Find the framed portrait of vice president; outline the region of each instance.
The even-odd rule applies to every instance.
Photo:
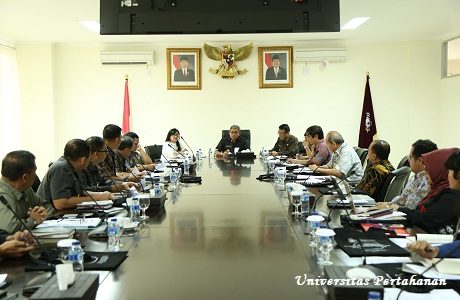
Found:
[[[167,79],[168,89],[174,90],[175,89],[179,90],[188,89],[201,89],[201,65],[200,48],[167,48]]]
[[[293,50],[293,46],[278,46],[274,47],[258,47],[259,81],[259,88],[293,88],[293,69],[292,71]]]

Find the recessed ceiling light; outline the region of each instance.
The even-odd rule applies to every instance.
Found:
[[[100,23],[98,21],[92,20],[83,20],[78,22],[80,23],[80,24],[90,30],[97,33],[100,33]]]
[[[364,23],[370,19],[370,17],[356,17],[352,19],[340,28],[342,29],[340,30],[355,29],[359,27]]]

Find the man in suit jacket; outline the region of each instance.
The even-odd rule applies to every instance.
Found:
[[[286,69],[280,66],[280,60],[279,56],[276,53],[272,58],[272,64],[273,66],[267,69],[265,77],[265,80],[287,80],[287,76]]]
[[[174,81],[180,81],[191,82],[195,81],[195,76],[194,71],[188,68],[188,59],[185,55],[180,58],[180,62],[181,68],[176,70],[174,73]]]

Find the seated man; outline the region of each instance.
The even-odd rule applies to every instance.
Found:
[[[364,176],[362,180],[357,184],[356,188],[363,191],[377,201],[384,201],[383,197],[386,195],[381,195],[383,185],[387,176],[395,169],[388,160],[390,152],[390,145],[386,141],[380,140],[374,140],[370,145],[368,149],[368,163],[366,168],[364,172]]]
[[[139,137],[136,133],[132,132],[128,132],[123,135],[131,137],[133,140],[133,147],[131,156],[127,159],[131,167],[138,166],[139,170],[145,170],[154,171],[155,167],[155,165],[152,160],[142,147],[139,142]]]
[[[318,166],[314,164],[310,165],[310,169],[311,169],[324,175],[332,175],[340,178],[344,178],[348,181],[356,182],[361,180],[363,176],[363,170],[360,159],[353,148],[344,142],[342,135],[336,131],[330,131],[326,137],[326,143],[332,154],[331,160],[326,165]]]
[[[13,235],[8,235],[4,232],[0,232],[0,257],[20,257],[28,253],[36,248],[35,244],[34,246],[35,241],[31,237],[28,231],[24,230],[26,231],[21,232],[17,232]]]
[[[115,158],[116,155],[114,151],[117,149],[120,144],[121,140],[121,128],[118,126],[113,124],[109,124],[104,127],[103,132],[103,138],[106,144],[107,148],[107,154],[105,160],[98,165],[99,170],[101,175],[106,179],[121,180],[122,182],[125,178],[119,178],[116,173]]]
[[[307,157],[303,159],[292,159],[288,162],[306,165],[316,164],[314,165],[324,165],[329,162],[331,157],[331,153],[324,139],[324,134],[322,128],[319,126],[316,125],[308,127],[304,135],[306,143],[304,145]]]
[[[230,128],[228,137],[223,137],[220,141],[216,147],[215,153],[216,157],[226,157],[230,154],[244,150],[249,149],[249,143],[245,138],[240,136],[240,127],[237,125],[232,125]]]
[[[430,187],[426,173],[422,157],[422,154],[428,153],[437,149],[437,145],[430,140],[422,140],[420,139],[413,143],[408,159],[411,170],[414,174],[414,180],[405,187],[400,195],[391,200],[391,204],[395,204],[412,209],[416,209],[419,202],[428,194]]]
[[[128,189],[132,186],[137,186],[137,184],[130,182],[116,183],[113,181],[109,183],[101,176],[97,167],[97,164],[101,162],[106,158],[107,148],[105,142],[102,138],[97,136],[94,136],[87,139],[86,141],[90,147],[90,161],[88,167],[84,170],[78,174],[81,182],[85,190],[89,191],[100,192],[108,191],[111,192],[117,192]]]
[[[78,178],[77,174],[88,167],[90,156],[90,147],[84,140],[78,139],[73,139],[66,143],[64,150],[64,155],[51,165],[44,177],[38,189],[37,194],[43,199],[51,203],[56,210],[61,210],[75,208],[79,203],[92,200],[84,191]],[[89,192],[94,200],[108,200],[113,198],[110,192]]]
[[[123,136],[120,143],[118,147],[115,151],[115,162],[116,174],[118,178],[124,178],[124,181],[136,181],[140,180],[141,175],[139,175],[137,179],[133,177],[135,176],[131,172],[131,167],[129,163],[129,158],[132,152],[131,151],[133,147],[133,141],[131,137],[127,136]]]
[[[285,155],[288,157],[295,157],[297,151],[298,139],[294,136],[290,134],[290,129],[287,124],[283,124],[279,126],[278,135],[279,136],[274,146],[271,151],[271,156]]]
[[[31,153],[27,151],[14,151],[7,154],[3,160],[2,165],[0,183],[0,196],[4,197],[11,207],[16,213],[26,224],[28,228],[24,228],[23,226],[13,213],[4,205],[0,202],[0,229],[10,233],[34,227],[35,225],[43,222],[47,216],[47,211],[45,202],[34,193],[31,187],[35,180],[36,176],[36,169],[35,156]],[[48,205],[49,210],[52,211],[52,207]]]

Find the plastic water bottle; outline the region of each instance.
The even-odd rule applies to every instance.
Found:
[[[184,175],[188,175],[191,173],[189,172],[190,166],[190,162],[188,156],[185,156],[183,166],[184,164]]]
[[[176,168],[175,168],[171,170],[170,177],[170,183],[171,185],[175,185],[178,179],[178,176]]]
[[[302,194],[301,199],[301,212],[302,216],[305,216],[309,214],[310,208],[310,193],[307,191],[306,191]]]
[[[74,273],[75,272],[82,272],[84,268],[83,265],[83,260],[84,254],[83,250],[79,241],[74,241],[68,252],[67,260],[68,262],[73,264]]]
[[[119,251],[120,249],[120,227],[116,218],[111,218],[108,224],[108,251],[113,252]]]
[[[159,197],[161,195],[161,191],[162,191],[160,186],[159,183],[155,183],[154,188],[154,193],[155,197]]]
[[[210,158],[212,155],[212,150],[210,147],[208,150],[208,157]]]
[[[136,223],[140,222],[140,211],[139,200],[135,198],[133,198],[132,203],[130,207],[130,211],[131,217],[132,222]]]
[[[196,156],[197,160],[200,160],[202,157],[202,151],[203,150],[199,149],[198,148]]]

